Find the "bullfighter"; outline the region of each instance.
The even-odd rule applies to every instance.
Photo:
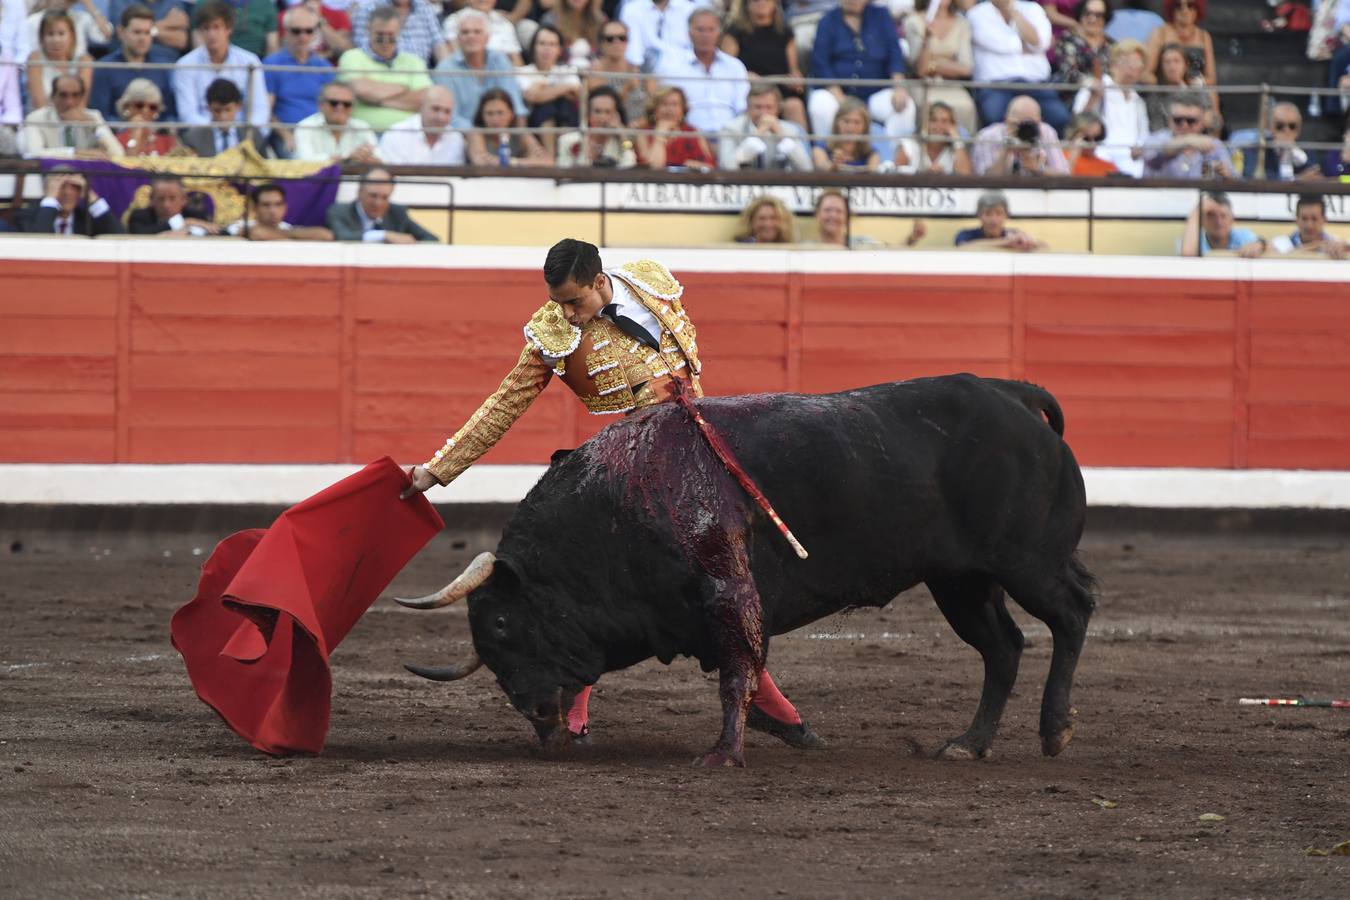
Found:
[[[702,397],[696,330],[682,303],[683,287],[659,261],[640,260],[615,268],[604,269],[597,246],[571,238],[555,243],[546,256],[544,274],[550,300],[532,315],[524,328],[526,343],[515,365],[497,389],[427,463],[411,469],[412,485],[402,493],[405,498],[439,484],[449,484],[499,441],[556,374],[595,415],[625,414],[674,399],[677,379],[696,397]],[[746,725],[772,735],[797,748],[817,748],[825,745],[777,688],[766,669],[760,679]],[[574,740],[588,741],[588,705],[590,685],[578,693],[566,719]]]

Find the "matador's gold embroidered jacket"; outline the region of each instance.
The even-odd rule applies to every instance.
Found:
[[[498,388],[424,466],[444,485],[453,480],[496,444],[557,373],[594,415],[627,413],[669,399],[673,393],[672,378],[685,380],[696,396],[702,396],[695,327],[680,304],[683,288],[662,264],[648,259],[604,271],[612,278],[622,279],[640,303],[660,322],[659,352],[627,335],[609,320],[598,316],[579,328],[568,323],[559,305],[551,301],[535,312],[524,328],[526,344],[516,364]]]

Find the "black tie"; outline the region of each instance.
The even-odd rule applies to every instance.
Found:
[[[654,350],[659,350],[659,344],[655,337],[645,328],[633,319],[618,313],[618,304],[612,303],[602,308],[601,314],[615,323],[616,326],[626,334],[638,340],[643,344]]]

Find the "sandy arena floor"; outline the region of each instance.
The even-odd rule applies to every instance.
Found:
[[[555,762],[537,754],[532,732],[485,671],[462,683],[441,686],[404,673],[402,662],[435,663],[463,649],[468,630],[462,609],[423,614],[378,602],[334,656],[334,713],[327,750],[319,757],[273,759],[250,749],[196,698],[167,636],[170,613],[192,596],[201,560],[182,537],[138,548],[113,543],[71,550],[35,537],[0,561],[0,896],[9,897],[700,897],[1350,897],[1350,857],[1306,855],[1350,839],[1350,711],[1238,708],[1238,696],[1350,695],[1350,537],[1195,536],[1112,532],[1089,535],[1083,556],[1102,581],[1101,600],[1077,679],[1078,736],[1063,757],[1041,758],[1035,728],[1050,644],[1046,630],[1016,610],[1030,641],[993,759],[968,764],[934,760],[931,755],[972,716],[980,685],[979,657],[955,637],[923,590],[909,592],[885,610],[843,615],[774,641],[771,669],[830,747],[808,755],[752,734],[745,771],[702,771],[688,765],[717,735],[716,682],[687,660],[667,668],[653,662],[605,678],[592,702],[595,747]],[[439,588],[479,546],[454,551],[443,534],[394,583],[401,594]]]

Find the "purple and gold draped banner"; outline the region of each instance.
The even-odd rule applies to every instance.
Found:
[[[180,176],[189,195],[189,214],[225,226],[244,218],[249,194],[261,183],[276,182],[285,191],[288,209],[286,219],[293,225],[323,225],[325,213],[336,197],[340,169],[339,165],[319,162],[263,159],[250,144],[242,144],[214,157],[127,157],[118,161],[57,158],[45,158],[40,162],[44,172],[55,166],[72,167],[88,176],[92,189],[105,199],[124,222],[128,210],[149,205],[150,179],[161,172]]]

